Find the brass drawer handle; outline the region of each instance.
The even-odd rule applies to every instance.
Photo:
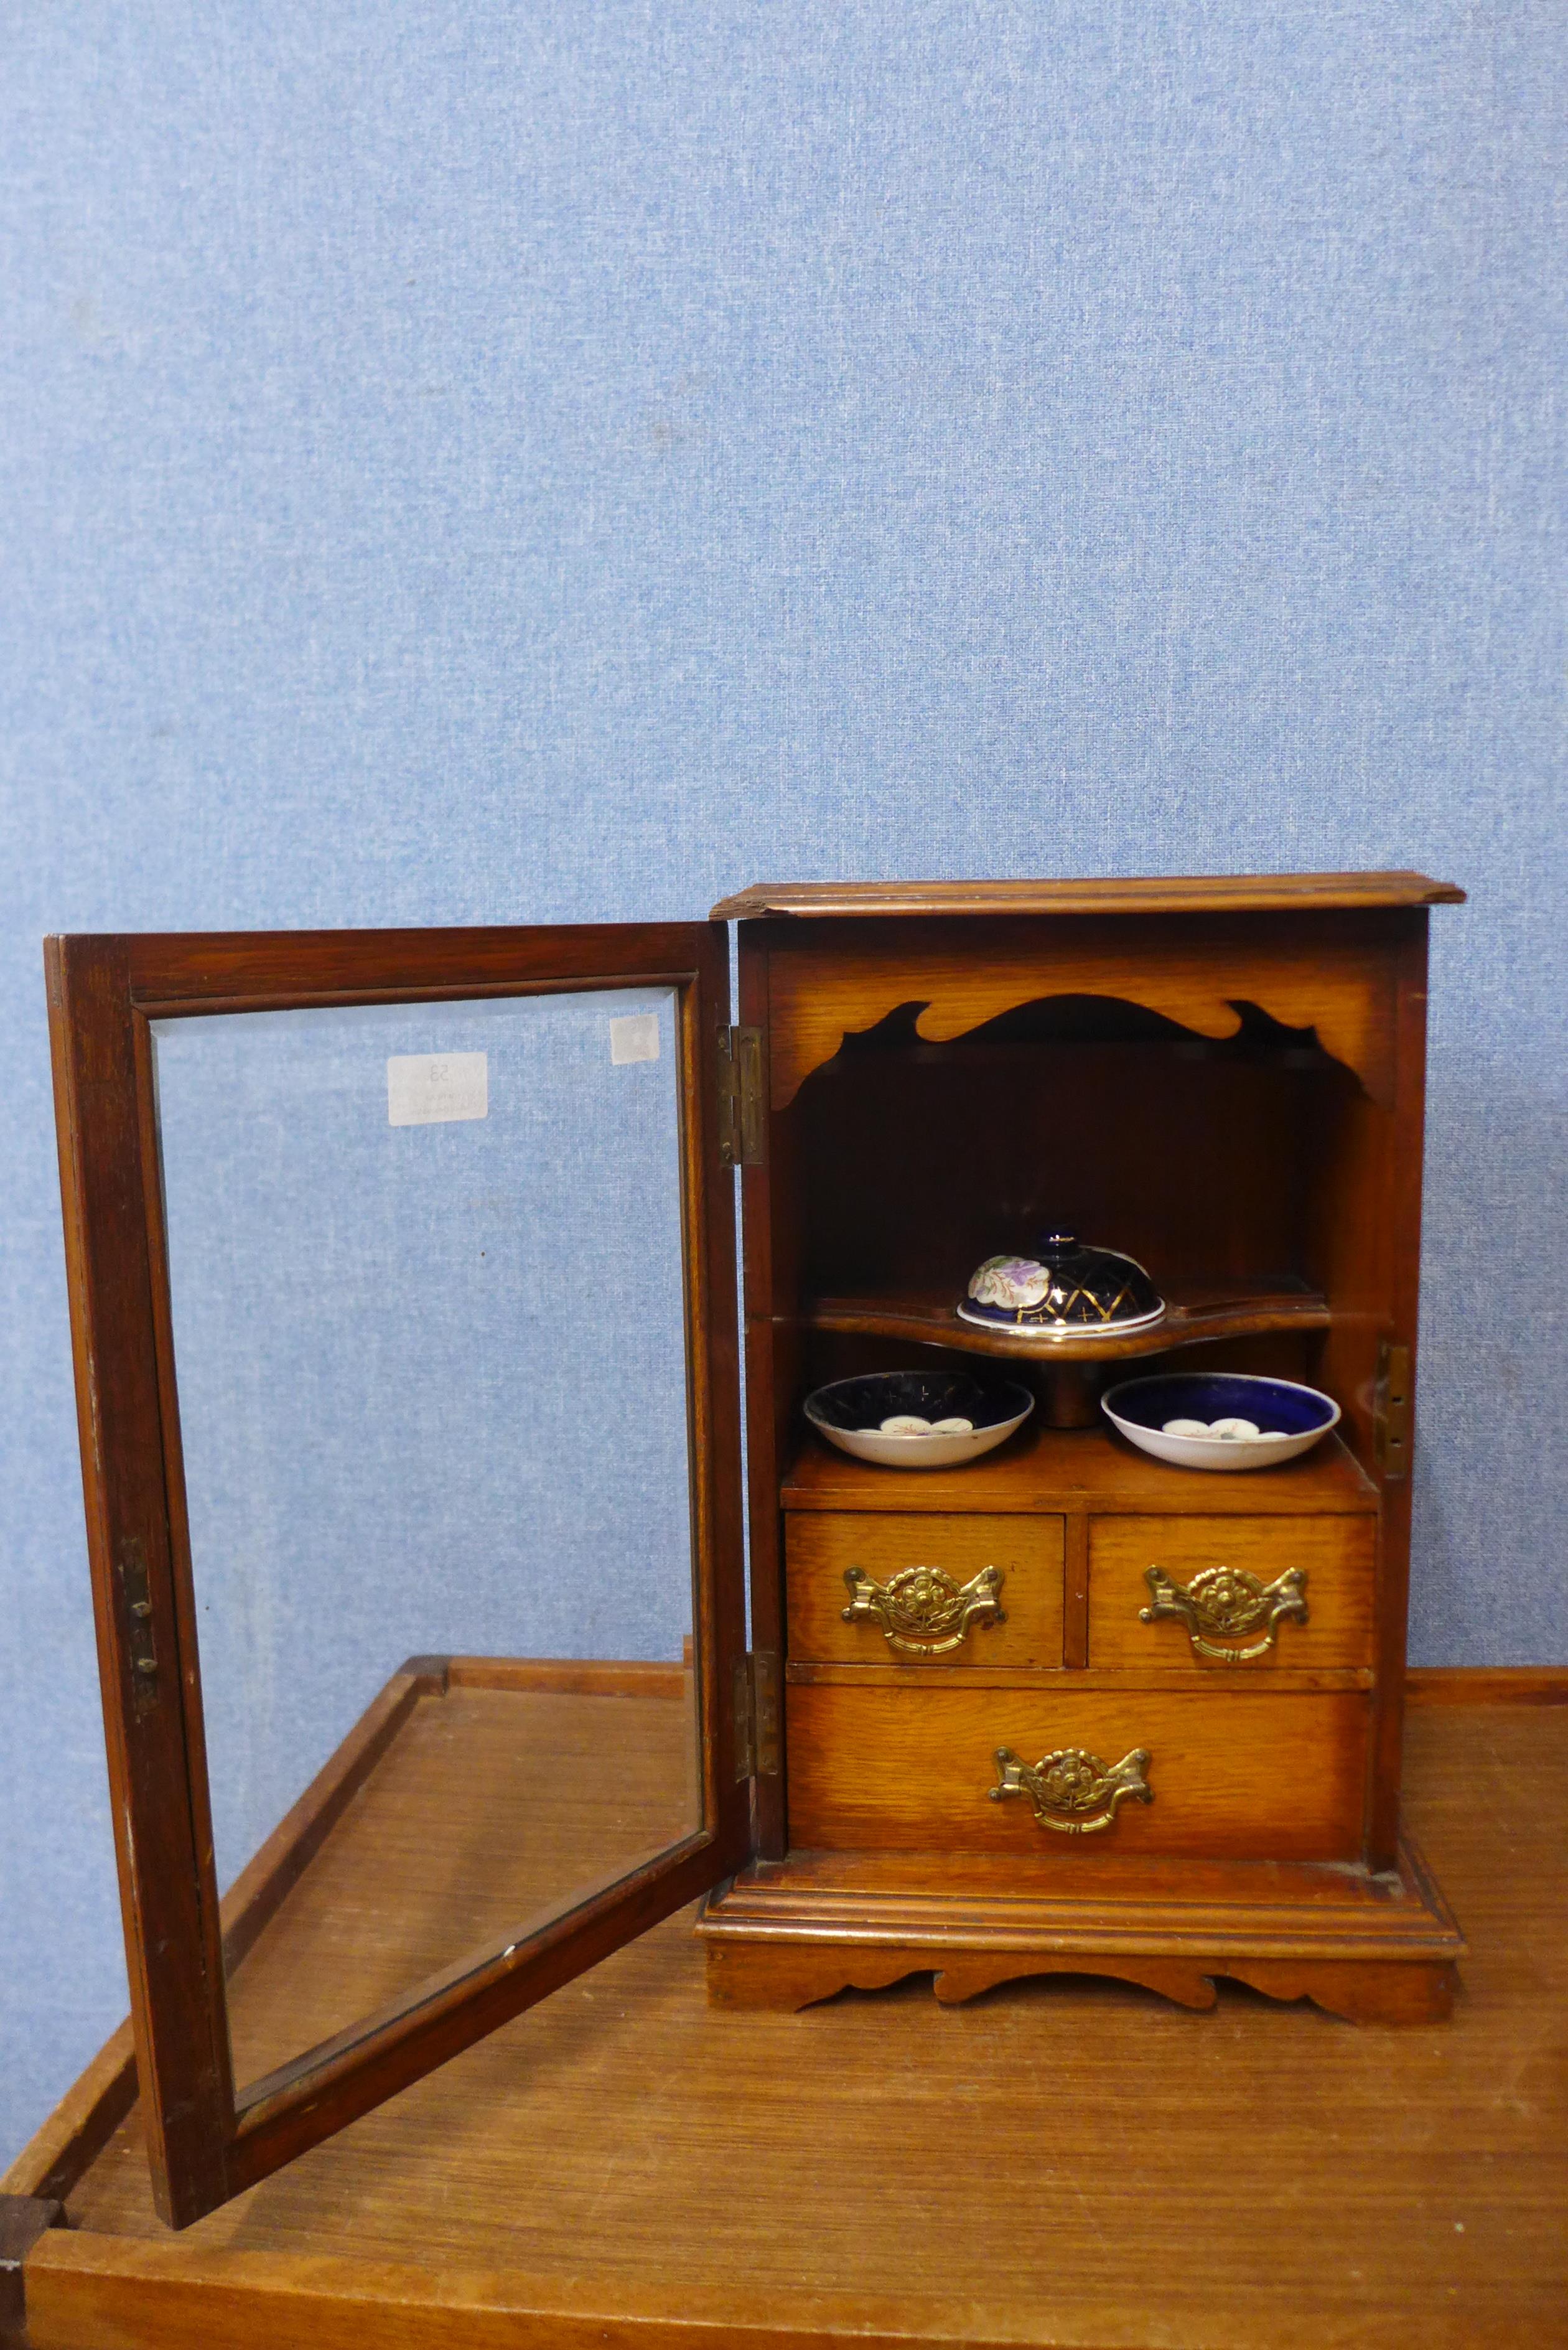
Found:
[[[1110,1827],[1119,1804],[1129,1797],[1147,1804],[1154,1798],[1144,1773],[1151,1759],[1148,1750],[1136,1749],[1109,1767],[1096,1755],[1076,1747],[1054,1752],[1030,1768],[1012,1750],[1002,1748],[995,1752],[999,1783],[989,1791],[992,1801],[1026,1794],[1033,1801],[1036,1823],[1069,1835],[1095,1833]]]
[[[1289,1569],[1267,1586],[1245,1569],[1222,1565],[1203,1569],[1184,1587],[1174,1583],[1159,1566],[1152,1565],[1145,1571],[1153,1603],[1140,1610],[1140,1621],[1150,1624],[1165,1618],[1183,1621],[1195,1653],[1223,1663],[1235,1664],[1258,1658],[1273,1648],[1281,1623],[1288,1617],[1304,1624],[1309,1620],[1303,1569]],[[1264,1636],[1248,1646],[1222,1645],[1241,1640],[1262,1627]]]
[[[877,1621],[890,1647],[907,1654],[931,1658],[959,1648],[974,1620],[996,1624],[1006,1620],[998,1597],[1003,1578],[1000,1569],[987,1565],[961,1588],[939,1566],[912,1566],[894,1575],[885,1586],[855,1567],[844,1571],[852,1603],[841,1612],[845,1622]]]

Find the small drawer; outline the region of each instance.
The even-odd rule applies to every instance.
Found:
[[[1088,1662],[1092,1668],[1315,1668],[1364,1667],[1372,1663],[1376,1519],[1362,1515],[1248,1518],[1105,1517],[1091,1522],[1089,1544]]]
[[[1362,1853],[1369,1705],[1366,1693],[1280,1694],[1244,1683],[1225,1697],[1152,1688],[1074,1692],[1068,1676],[999,1688],[956,1673],[888,1686],[799,1683],[786,1689],[790,1845],[800,1849],[917,1849],[1050,1855],[1074,1850],[1289,1860],[1355,1860]]]
[[[789,1656],[795,1662],[1061,1667],[1063,1649],[1064,1525],[1061,1518],[826,1512],[787,1514],[785,1549]]]

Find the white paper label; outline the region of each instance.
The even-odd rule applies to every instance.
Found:
[[[396,1126],[486,1118],[488,1107],[487,1054],[481,1052],[388,1056],[387,1065],[389,1124]]]
[[[659,1060],[660,1053],[659,1018],[656,1013],[614,1018],[609,1021],[611,1060],[617,1066]]]

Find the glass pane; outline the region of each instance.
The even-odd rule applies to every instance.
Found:
[[[275,1962],[264,1970],[230,1948],[230,2005],[236,2080],[243,2085],[462,1961],[570,1907],[701,1825],[691,1633],[692,1552],[675,995],[669,989],[175,1018],[153,1025],[173,1323],[218,1877],[224,1892],[410,1658],[466,1660],[381,1700],[371,1766],[262,1931]],[[224,1904],[227,1928],[256,1889],[254,1869]],[[262,1972],[287,1988],[264,2005]]]

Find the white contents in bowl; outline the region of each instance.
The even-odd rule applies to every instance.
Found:
[[[953,1417],[941,1419],[931,1424],[931,1433],[938,1435],[954,1435],[973,1433],[973,1424],[971,1419],[961,1417]]]
[[[896,1436],[913,1436],[929,1434],[932,1424],[925,1418],[910,1414],[896,1414],[881,1420],[879,1433]]]
[[[1262,1430],[1254,1423],[1243,1418],[1231,1416],[1209,1424],[1190,1419],[1178,1418],[1163,1423],[1161,1432],[1167,1435],[1184,1438],[1211,1438],[1225,1441],[1250,1441],[1285,1433],[1278,1430]]]

